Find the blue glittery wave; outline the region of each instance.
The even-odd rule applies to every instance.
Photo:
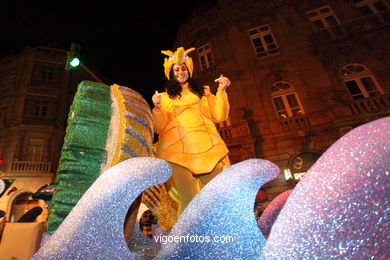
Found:
[[[195,196],[182,213],[169,235],[172,239],[173,237],[193,239],[176,243],[164,243],[158,254],[154,259],[158,260],[177,259],[258,259],[266,241],[256,223],[253,212],[254,199],[259,189],[262,185],[278,176],[279,168],[271,162],[259,159],[251,159],[233,165],[227,168],[213,179]],[[208,238],[210,243],[199,241],[195,238]],[[215,242],[217,238],[228,239],[221,243]]]
[[[135,138],[140,142],[141,142],[147,151],[147,153],[150,155],[151,154],[149,146],[145,139],[143,137],[133,130],[129,128],[126,128],[125,131],[128,135],[129,134]]]
[[[152,120],[153,120],[151,114],[145,109],[141,107],[126,100],[124,100],[123,103],[130,106],[134,107],[142,111],[147,114],[148,117]]]
[[[152,141],[153,139],[153,133],[149,123],[145,121],[145,120],[138,116],[134,114],[129,112],[125,112],[125,117],[129,118],[130,119],[134,120],[141,124],[145,126],[149,132],[151,139]]]
[[[171,168],[167,162],[161,159],[146,157],[138,157],[129,159],[115,165],[103,173],[87,191],[62,223],[54,234],[40,247],[38,252],[31,258],[32,260],[67,259],[135,259],[124,240],[123,223],[129,207],[132,203],[143,191],[160,183],[165,183],[171,174]]]

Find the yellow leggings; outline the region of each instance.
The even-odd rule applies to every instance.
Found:
[[[170,164],[172,168],[172,177],[167,181],[165,185],[169,195],[179,204],[178,211],[178,218],[182,212],[197,193],[209,182],[217,175],[230,165],[230,162],[227,156],[226,156],[217,164],[212,172],[203,174],[194,174],[186,168],[177,164],[171,163]]]

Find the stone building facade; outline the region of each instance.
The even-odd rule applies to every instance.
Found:
[[[348,131],[360,125],[390,115],[390,32],[389,27],[390,5],[388,0],[322,0],[318,1],[294,0],[219,0],[214,4],[199,6],[178,30],[174,48],[180,46],[198,48],[193,53],[196,79],[215,88],[214,79],[223,74],[231,78],[232,84],[228,91],[231,108],[229,120],[219,127],[220,132],[230,148],[230,158],[233,163],[246,159],[256,157],[272,161],[280,167],[281,173],[277,178],[264,186],[270,200],[293,186],[327,148]]]
[[[83,80],[90,80],[97,81],[98,77],[84,66],[71,70],[64,70],[67,57],[67,50],[57,47],[38,46],[36,47],[28,47],[18,54],[5,57],[0,60],[0,159],[3,163],[0,167],[0,178],[8,185],[0,198],[0,210],[6,211],[7,222],[14,222],[29,209],[35,206],[41,205],[43,201],[31,201],[31,194],[35,193],[39,188],[54,181],[64,137],[68,112],[78,85]],[[38,221],[44,221],[47,216],[47,211],[39,217]]]

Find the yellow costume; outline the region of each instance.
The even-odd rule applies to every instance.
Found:
[[[219,161],[227,155],[228,150],[224,142],[216,129],[214,123],[225,121],[228,117],[229,107],[228,99],[226,91],[217,92],[216,96],[210,93],[209,87],[206,87],[205,94],[201,99],[195,94],[190,91],[187,84],[183,86],[180,98],[170,99],[166,92],[161,93],[162,100],[160,109],[156,108],[153,109],[154,128],[155,132],[159,134],[159,140],[156,153],[158,157],[182,166],[186,168],[195,174],[202,174],[211,172]]]
[[[160,93],[161,97],[161,103],[159,107],[155,107],[152,112],[153,116],[153,124],[155,132],[159,135],[159,140],[156,147],[156,154],[158,158],[164,159],[170,163],[172,167],[172,178],[166,183],[166,187],[170,196],[179,203],[179,216],[190,201],[200,190],[203,186],[230,164],[229,160],[227,156],[228,150],[224,142],[220,136],[214,124],[224,121],[228,118],[229,108],[229,104],[227,94],[225,90],[218,90],[215,96],[210,91],[209,87],[205,85],[204,94],[201,98],[189,90],[188,82],[180,86],[182,87],[180,95],[174,98],[170,98],[167,92]],[[186,54],[194,49],[192,48],[186,51],[181,47],[175,52],[167,51],[163,51],[164,54],[169,55],[164,64],[166,77],[169,79],[169,74],[174,64],[185,64],[191,77],[193,68],[192,59]]]

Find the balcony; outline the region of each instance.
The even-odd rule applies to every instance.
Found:
[[[232,125],[230,126],[217,128],[221,136],[225,141],[229,143],[234,141],[234,139],[250,136],[251,140],[253,138],[252,136],[247,122],[240,122],[242,123]]]
[[[232,163],[236,163],[248,159],[256,157],[255,148],[255,141],[256,141],[251,132],[247,121],[244,121],[230,126],[222,127],[218,128],[219,133],[225,142],[229,150],[229,158]]]
[[[310,122],[308,118],[305,114],[300,114],[293,117],[286,118],[280,119],[277,121],[273,122],[273,127],[276,132],[285,132],[295,130],[303,129],[309,127],[310,127]]]
[[[51,162],[43,161],[13,161],[11,167],[10,172],[15,173],[50,173],[51,171]]]
[[[389,113],[390,111],[390,96],[381,95],[379,96],[374,96],[374,97],[355,100],[348,105],[352,115],[359,115],[365,113],[378,113],[382,112]]]

